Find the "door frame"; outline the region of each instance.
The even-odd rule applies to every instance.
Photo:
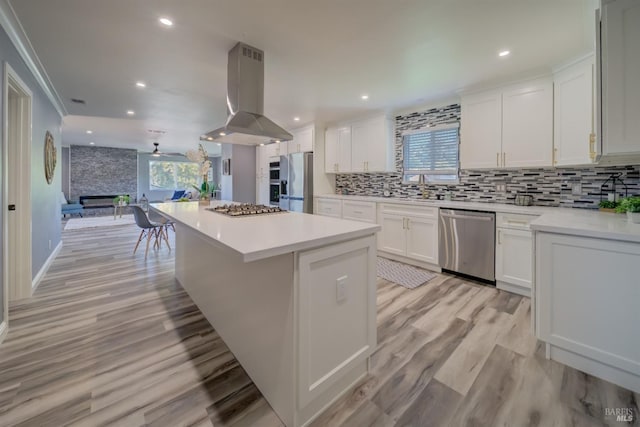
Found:
[[[8,63],[4,61],[3,86],[3,133],[2,138],[3,186],[2,209],[6,211],[2,217],[3,237],[3,283],[4,317],[3,321],[8,322],[8,305],[9,299],[14,299],[30,297],[32,293],[31,214],[31,156],[32,134],[32,113],[33,95],[30,89]],[[9,259],[8,209],[9,199],[9,175],[8,168],[9,164],[20,166],[17,171],[19,178],[17,183],[12,183],[15,187],[16,200],[12,201],[17,205],[20,215],[16,215],[17,240],[14,244],[16,249],[11,251],[17,258],[16,284],[10,288],[8,283]],[[8,148],[10,132],[17,132],[16,136],[19,141],[19,149],[14,152],[15,156],[10,160]],[[17,126],[9,124],[9,111],[12,107],[17,109],[19,119]],[[9,94],[10,90],[17,92],[19,96],[16,102],[10,100]]]

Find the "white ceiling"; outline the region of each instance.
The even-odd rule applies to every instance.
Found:
[[[423,105],[454,96],[457,90],[555,66],[594,49],[593,11],[597,0],[183,0],[8,0],[70,115],[63,120],[63,145],[90,143],[150,151],[154,139],[146,130],[158,128],[167,132],[158,141],[163,152],[182,152],[196,146],[200,135],[223,124],[226,118],[226,73],[227,51],[239,40],[265,51],[265,115],[288,130],[313,121],[328,123],[380,111],[394,111],[414,105]],[[157,21],[160,16],[169,16],[175,23],[174,28],[163,28]],[[496,55],[503,48],[513,53],[502,59]],[[138,79],[148,84],[144,90],[134,87]],[[85,106],[72,103],[69,98],[85,99]],[[364,93],[371,95],[367,102],[359,98]],[[126,115],[127,109],[137,112],[132,118]]]

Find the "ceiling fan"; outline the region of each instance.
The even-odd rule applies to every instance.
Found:
[[[160,157],[165,155],[164,153],[159,150],[159,144],[158,142],[154,142],[153,144],[155,148],[151,154],[151,156],[156,157]]]

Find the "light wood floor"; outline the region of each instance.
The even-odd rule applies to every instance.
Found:
[[[173,256],[165,249],[151,253],[145,263],[143,250],[134,256],[130,255],[138,234],[134,225],[63,232],[64,247],[32,298],[10,304],[10,332],[0,348],[0,426],[118,425],[123,426],[280,426],[279,420],[218,336],[173,278]],[[314,426],[569,426],[622,425],[606,415],[603,408],[632,408],[638,416],[638,395],[544,358],[543,349],[529,333],[530,300],[444,275],[413,291],[381,280],[378,285],[378,349],[372,359],[370,374],[315,421]]]

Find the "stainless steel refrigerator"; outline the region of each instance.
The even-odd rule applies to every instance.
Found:
[[[279,207],[283,209],[296,212],[313,213],[313,153],[307,152],[305,153],[295,153],[280,157],[280,192]]]

